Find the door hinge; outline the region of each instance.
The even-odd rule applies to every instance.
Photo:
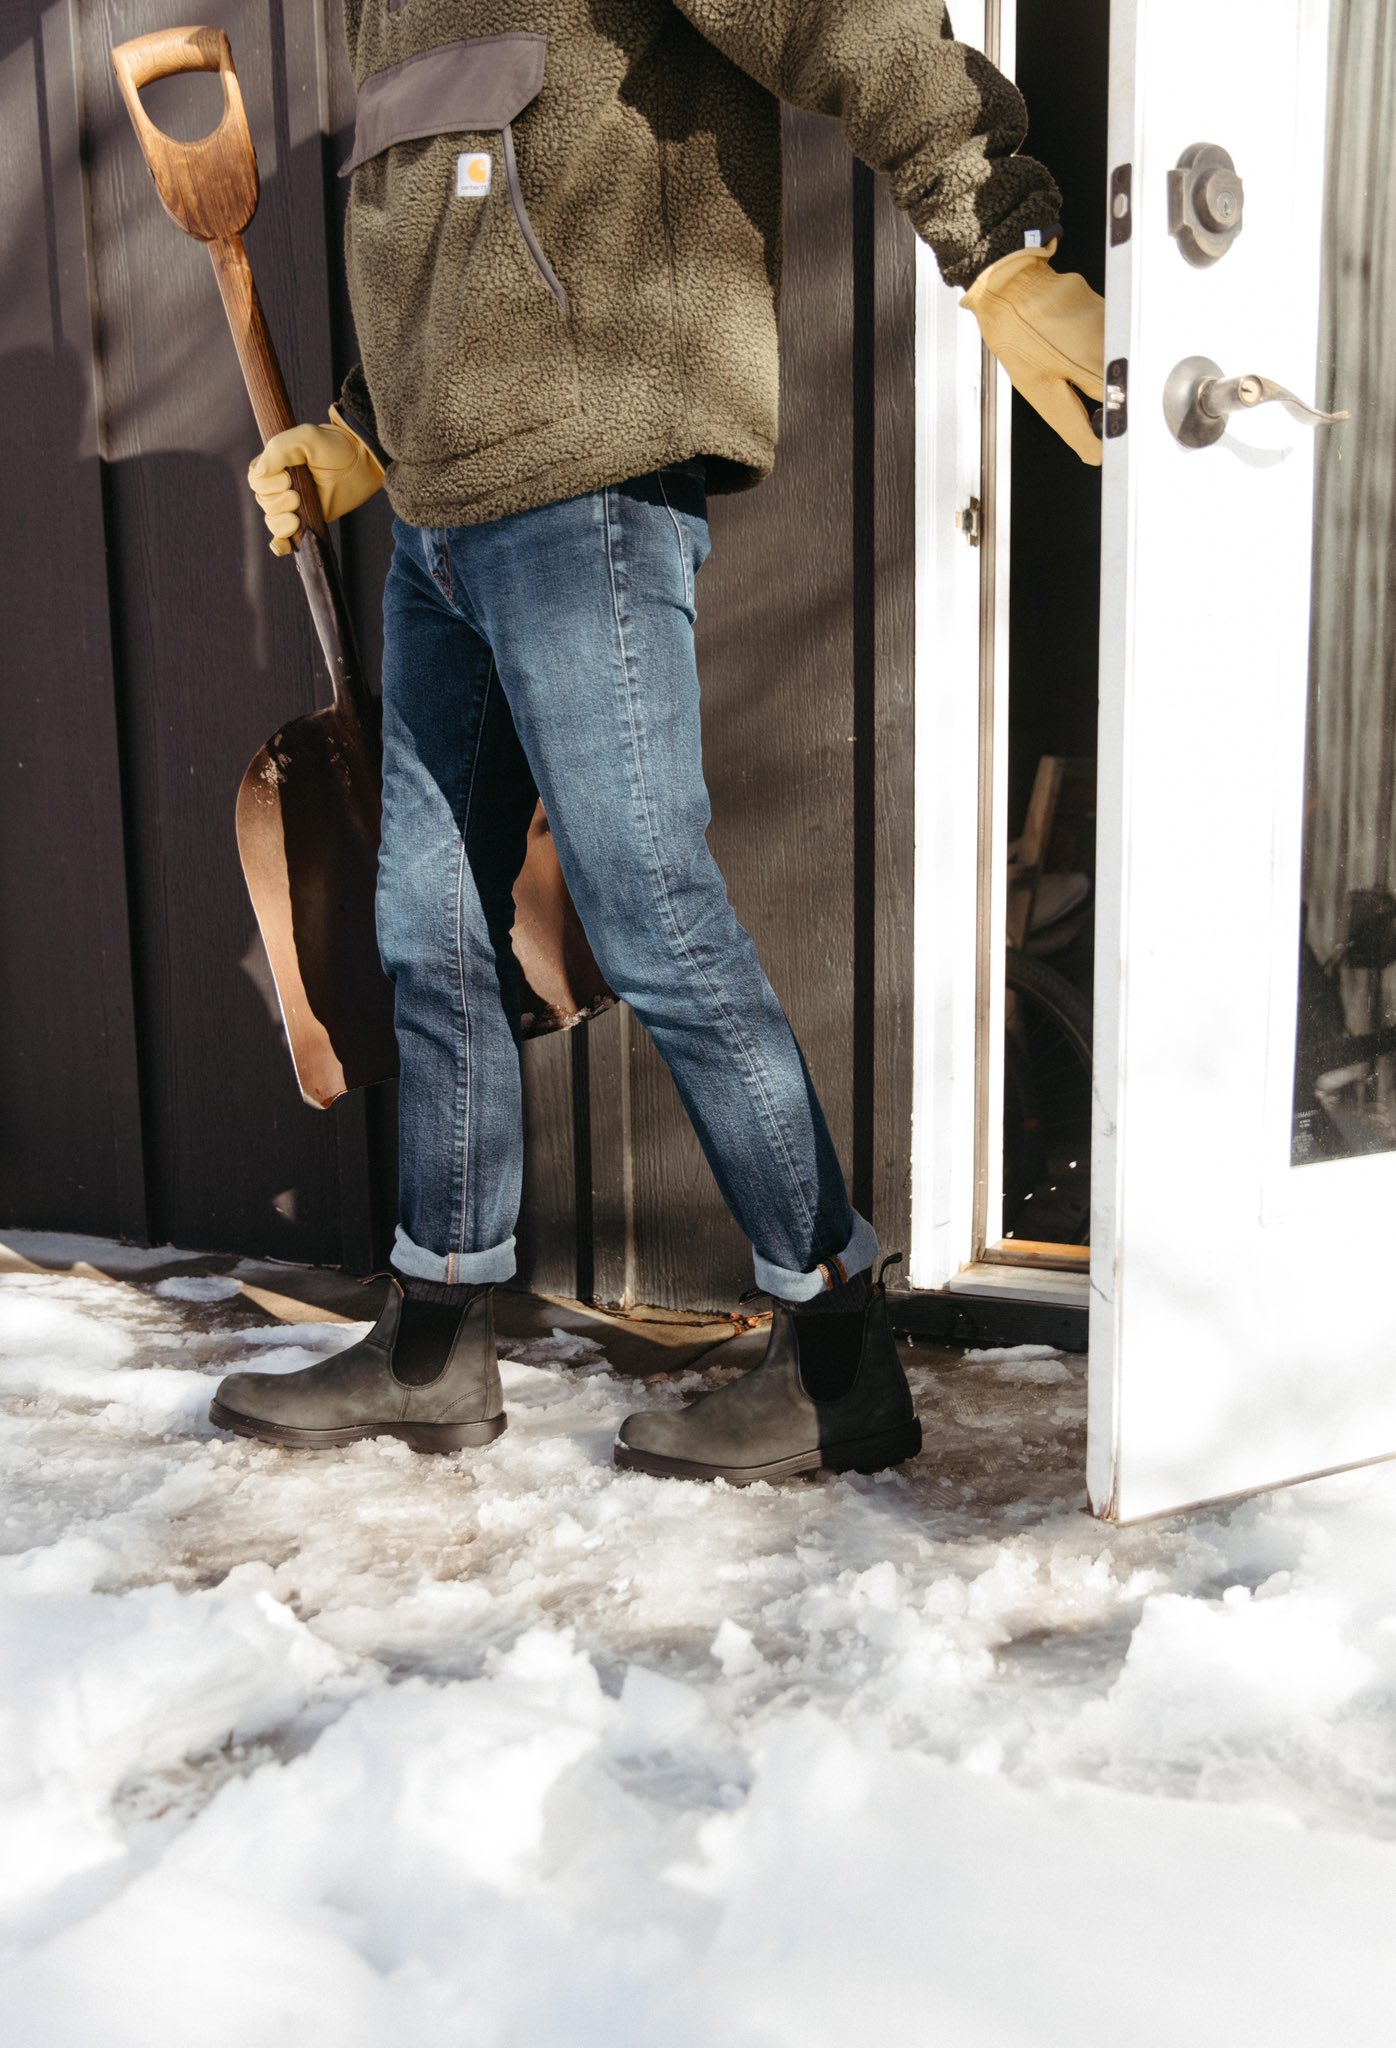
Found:
[[[1113,248],[1130,240],[1132,226],[1132,164],[1126,163],[1114,167],[1110,182],[1110,243]]]
[[[967,537],[970,545],[976,547],[981,544],[981,502],[978,497],[971,496],[968,505],[958,510],[955,516],[956,527]]]

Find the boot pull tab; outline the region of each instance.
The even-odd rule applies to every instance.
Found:
[[[406,1290],[401,1278],[391,1267],[378,1269],[361,1276],[354,1276],[357,1285],[366,1286],[376,1280],[387,1279],[396,1285],[399,1293],[405,1298]]]
[[[904,1256],[902,1251],[890,1252],[884,1257],[878,1270],[875,1283],[880,1287],[883,1283],[883,1276],[888,1266],[902,1261]]]

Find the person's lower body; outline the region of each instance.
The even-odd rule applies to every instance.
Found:
[[[518,969],[511,950],[512,893],[537,795],[541,793],[569,889],[603,975],[646,1027],[670,1070],[727,1206],[752,1243],[755,1280],[778,1298],[804,1305],[863,1276],[879,1249],[871,1223],[854,1210],[804,1055],[731,902],[705,835],[712,814],[702,771],[693,585],[709,549],[702,467],[695,462],[481,525],[430,530],[394,521],[395,550],[384,596],[384,813],[378,901],[379,948],[393,981],[400,1057],[400,1218],[391,1261],[404,1277],[435,1285],[504,1280],[513,1273],[522,1163]]]
[[[702,467],[695,462],[480,526],[422,530],[398,520],[384,600],[384,798],[377,906],[379,948],[394,985],[399,1056],[400,1218],[392,1253],[393,1286],[377,1325],[357,1347],[277,1384],[246,1374],[220,1388],[213,1420],[267,1441],[306,1446],[389,1432],[427,1449],[486,1442],[504,1426],[487,1297],[513,1273],[522,1172],[520,977],[509,934],[529,823],[541,792],[565,878],[603,976],[645,1025],[669,1068],[727,1206],[752,1243],[756,1285],[776,1300],[767,1355],[754,1371],[680,1412],[626,1418],[615,1461],[650,1474],[743,1480],[817,1468],[873,1470],[913,1454],[921,1439],[887,1319],[885,1288],[870,1279],[878,1242],[871,1223],[854,1209],[801,1047],[733,908],[705,835],[712,814],[702,772],[693,585],[709,549]]]

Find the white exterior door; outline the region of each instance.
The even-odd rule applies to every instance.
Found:
[[[1396,114],[1396,27],[1372,0],[1113,0],[1110,160],[1116,219],[1108,261],[1107,357],[1123,367],[1104,463],[1089,1482],[1095,1512],[1127,1520],[1396,1453],[1396,1066],[1383,1044],[1395,956],[1396,570],[1396,255],[1389,139]],[[1200,356],[1225,378],[1265,378],[1348,422],[1312,425],[1272,399],[1172,431],[1164,393],[1179,364]],[[1190,200],[1195,262],[1170,230],[1170,172],[1200,143],[1228,151],[1244,190],[1240,232],[1225,245],[1238,196],[1222,165]],[[1308,950],[1301,1025],[1301,902]]]

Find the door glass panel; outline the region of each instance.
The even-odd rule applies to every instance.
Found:
[[[1296,1166],[1396,1148],[1396,489],[1396,204],[1389,169],[1389,141],[1396,118],[1396,17],[1368,0],[1333,0],[1317,404],[1323,410],[1351,409],[1351,421],[1317,428],[1298,1030],[1291,1157]]]

